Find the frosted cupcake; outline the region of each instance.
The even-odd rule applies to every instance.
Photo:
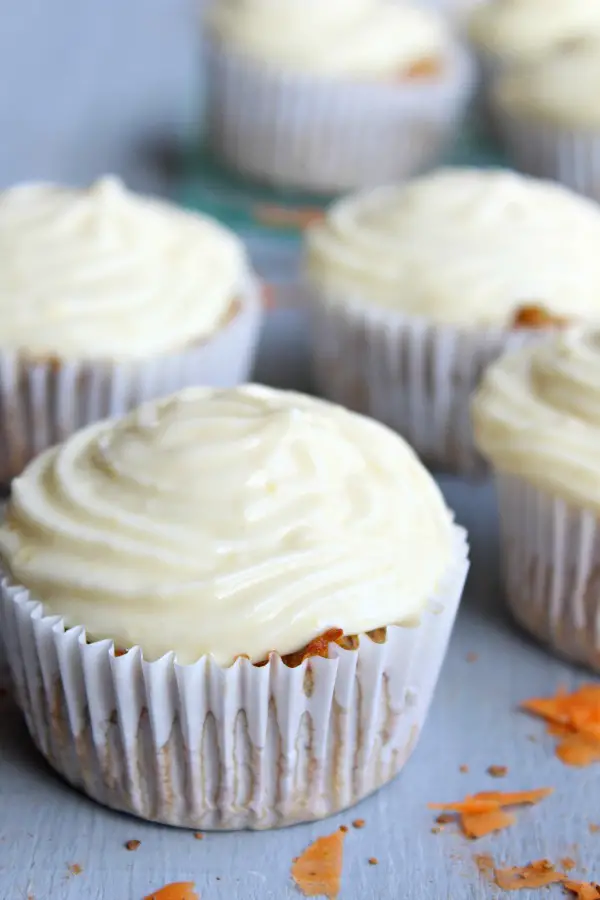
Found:
[[[489,0],[476,6],[470,16],[469,35],[480,53],[494,69],[511,67],[538,61],[595,35],[600,37],[600,5],[592,0],[505,0]]]
[[[503,171],[447,169],[410,183],[357,194],[334,204],[323,222],[313,225],[307,234],[306,263],[312,296],[314,368],[318,391],[336,402],[376,417],[397,429],[429,463],[458,471],[474,471],[480,462],[473,444],[468,401],[485,367],[502,352],[570,321],[600,320],[600,207],[556,185]]]
[[[441,14],[394,0],[302,0],[218,0],[209,9],[207,24],[209,51],[209,138],[215,153],[238,172],[272,184],[324,192],[335,192],[404,178],[436,162],[470,96],[474,70],[467,54],[451,35]]]
[[[470,17],[468,29],[470,37],[478,51],[483,78],[483,98],[486,110],[490,112],[488,101],[493,78],[498,72],[515,67],[539,62],[572,46],[596,36],[600,39],[600,4],[590,0],[505,0],[490,0],[475,7]],[[491,116],[490,121],[496,130],[495,116]]]
[[[249,268],[242,245],[234,235],[207,218],[182,211],[166,203],[128,193],[115,178],[104,178],[83,191],[44,183],[16,186],[0,195],[0,482],[6,482],[40,451],[89,422],[124,412],[142,401],[194,383],[231,384],[247,379],[257,338],[260,306],[256,281]]]
[[[201,829],[267,828],[320,818],[348,807],[395,776],[411,753],[424,721],[458,605],[468,565],[465,534],[456,527],[434,482],[402,439],[380,425],[322,401],[253,386],[226,390],[192,389],[146,405],[123,419],[95,424],[41,455],[14,484],[5,524],[0,530],[0,551],[8,578],[1,589],[0,616],[18,700],[38,748],[66,779],[103,804],[152,820]]]
[[[497,477],[502,523],[503,561],[507,598],[514,615],[528,630],[566,656],[600,671],[600,588],[598,578],[600,558],[600,331],[575,329],[497,361],[487,373],[473,401],[473,418],[477,444],[494,468]]]
[[[507,72],[498,78],[492,97],[500,134],[514,163],[521,169],[535,175],[551,178],[600,201],[600,95],[595,86],[600,84],[600,39],[594,43],[590,42],[526,67]],[[597,9],[600,16],[600,4]]]

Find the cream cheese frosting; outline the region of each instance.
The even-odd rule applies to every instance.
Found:
[[[308,229],[306,259],[309,279],[326,295],[433,320],[443,325],[507,327],[519,306],[541,305],[551,314],[574,320],[600,320],[600,207],[561,186],[505,171],[465,169],[443,169],[411,183],[363,192],[335,203],[324,220]]]
[[[139,359],[181,349],[216,332],[241,292],[249,272],[242,244],[233,234],[208,218],[183,211],[167,203],[129,193],[116,178],[105,177],[84,190],[43,183],[20,185],[0,193],[0,346],[3,350],[22,351],[35,356],[57,356],[63,359]]]
[[[600,92],[597,88],[600,84],[600,40],[596,43],[587,43],[569,51],[546,58],[537,63],[509,70],[499,78],[494,88],[495,95],[501,107],[511,113],[535,120],[541,120],[561,126],[597,129],[600,125]]]
[[[469,25],[470,36],[478,45],[504,62],[519,63],[536,60],[560,50],[574,42],[588,39],[594,35],[600,36],[600,4],[594,0],[491,0],[474,8]]]
[[[578,505],[600,511],[600,330],[574,328],[500,359],[488,370],[473,400],[472,411],[476,442],[480,450],[498,470],[524,478],[539,487]]]
[[[387,78],[403,72],[423,60],[444,60],[449,37],[443,18],[436,12],[394,0],[252,0],[218,0],[208,12],[209,28],[220,40],[252,58],[281,68],[309,74],[374,78]]]
[[[191,663],[208,652],[222,665],[244,653],[257,662],[274,649],[283,654],[298,650],[332,626],[357,635],[378,627],[415,622],[452,563],[453,523],[437,486],[404,440],[382,425],[322,401],[255,385],[231,389],[195,388],[144,406],[121,420],[95,424],[41,455],[14,481],[5,525],[0,530],[0,554],[11,576],[45,604],[45,611],[62,615],[69,626],[83,625],[93,638],[113,638],[118,648],[139,645],[150,660],[173,650],[181,663]]]

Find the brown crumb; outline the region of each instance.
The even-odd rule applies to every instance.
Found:
[[[478,661],[479,657],[478,653],[472,652],[468,652],[465,658],[468,663],[473,663]]]
[[[196,831],[193,836],[197,840],[203,840],[204,835],[203,834],[202,832]]]
[[[464,764],[459,767],[459,771],[464,774],[468,773],[469,772],[469,768],[468,765]]]
[[[590,823],[588,827],[590,833],[592,834],[599,833],[600,831],[600,825],[592,823]]]
[[[366,823],[364,819],[356,819],[352,822],[352,826],[356,829],[360,829],[364,828]]]
[[[576,868],[576,862],[570,857],[565,857],[560,860],[560,864],[561,868],[568,872]]]
[[[455,821],[457,815],[450,813],[442,813],[435,818],[436,824],[443,825],[449,824]]]
[[[508,769],[506,766],[494,765],[490,765],[487,770],[487,773],[492,777],[497,778],[501,778],[505,777],[508,773]]]
[[[440,826],[435,826],[431,828],[431,833],[433,834],[437,834],[441,833],[442,829]]]
[[[125,843],[125,848],[129,851],[134,851],[138,849],[141,845],[141,842],[138,840],[130,840]]]
[[[373,866],[378,864],[378,859],[374,857],[370,857],[368,861],[369,865],[371,865]]]
[[[475,863],[480,873],[484,875],[490,875],[493,871],[495,866],[494,861],[490,854],[476,854],[474,858]]]
[[[72,875],[78,875],[82,873],[83,869],[79,864],[75,863],[76,864],[70,864],[68,867],[69,873]]]
[[[339,830],[343,833],[347,833],[349,831],[348,826],[344,825],[341,825]]]

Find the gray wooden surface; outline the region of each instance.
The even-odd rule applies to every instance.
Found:
[[[101,809],[62,784],[38,757],[9,698],[0,699],[0,900],[138,900],[169,880],[195,879],[203,900],[283,900],[299,896],[288,879],[291,860],[315,837],[359,816],[367,821],[363,831],[349,830],[341,900],[467,900],[499,895],[479,875],[473,861],[474,852],[491,852],[497,860],[519,865],[532,858],[572,856],[590,877],[600,878],[600,835],[590,834],[588,825],[600,821],[600,769],[566,770],[553,756],[551,740],[542,736],[543,728],[515,711],[520,699],[581,680],[585,675],[553,659],[512,627],[503,614],[497,576],[495,511],[489,485],[470,486],[447,478],[442,484],[461,521],[472,530],[474,564],[466,596],[430,718],[415,755],[397,781],[352,812],[331,821],[270,834],[214,834],[199,842],[188,833],[150,825]],[[135,187],[168,192],[170,186],[164,151],[193,131],[198,90],[196,9],[184,0],[6,0],[0,18],[0,184],[41,177],[83,182],[107,170],[119,172]],[[451,830],[433,835],[433,819],[426,802],[458,799],[469,792],[499,787],[484,772],[491,763],[510,767],[502,788],[556,787],[555,795],[537,808],[521,813],[517,827],[472,845]],[[302,314],[287,309],[269,320],[258,368],[260,378],[290,386],[307,386]],[[126,852],[123,844],[132,838],[143,841],[136,853]],[[71,864],[81,865],[81,875],[69,874]],[[477,662],[467,662],[469,652],[479,654]],[[470,774],[460,774],[459,765],[468,764]],[[368,866],[370,856],[379,858],[379,866]]]

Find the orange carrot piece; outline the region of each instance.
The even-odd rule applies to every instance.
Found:
[[[492,833],[503,830],[511,826],[515,823],[516,819],[515,815],[500,809],[484,813],[474,814],[476,815],[463,813],[460,820],[462,829],[465,835],[471,839],[478,839]]]
[[[200,900],[199,896],[195,891],[195,885],[191,882],[179,882],[166,885],[155,892],[147,896],[144,900]]]
[[[291,873],[293,879],[298,887],[306,897],[322,896],[332,900],[338,897],[341,887],[341,879],[343,863],[343,851],[344,833],[337,829],[333,834],[318,838],[293,862]]]

